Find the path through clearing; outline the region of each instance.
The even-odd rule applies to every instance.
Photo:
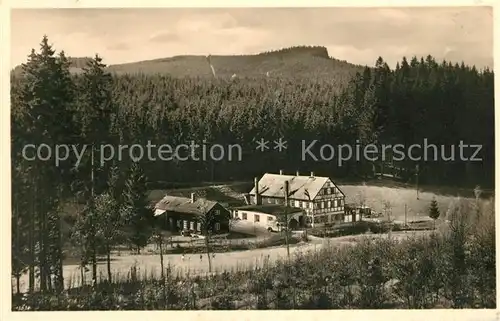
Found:
[[[267,260],[271,263],[279,259],[286,257],[286,246],[279,247],[222,253],[216,253],[215,257],[212,261],[214,272],[220,272],[224,270],[246,269],[253,266],[260,266]],[[147,255],[130,255],[112,256],[112,261],[111,268],[114,275],[121,277],[126,277],[132,267],[135,265],[140,276],[147,274],[148,278],[152,273],[159,277],[160,269],[160,260],[159,255]],[[292,256],[297,253],[319,250],[324,246],[343,245],[351,245],[365,237],[388,237],[387,234],[373,234],[369,235],[348,236],[325,239],[311,237],[311,242],[307,243],[301,243],[290,246],[290,252]],[[170,263],[179,273],[186,273],[195,274],[208,272],[208,265],[206,253],[200,261],[200,254],[187,254],[182,260],[182,255],[178,254],[169,254],[164,256],[164,260],[165,266]],[[66,265],[64,268],[65,286],[75,287],[81,283],[80,270],[77,265]],[[420,235],[426,232],[392,232],[392,238],[399,239],[416,235]],[[105,262],[98,264],[98,274],[101,274],[104,279],[107,275],[107,271]],[[28,276],[25,274],[21,279],[21,291],[27,291]],[[86,280],[90,280],[92,275],[88,271],[85,276]],[[13,281],[13,287],[15,287],[14,279]]]

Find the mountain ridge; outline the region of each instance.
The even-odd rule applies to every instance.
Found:
[[[330,57],[327,48],[323,46],[296,46],[253,54],[225,55],[209,55],[217,78],[232,78],[236,77],[247,78],[273,77],[296,78],[350,78],[357,72],[361,71],[364,66],[357,65]],[[175,77],[196,77],[209,78],[213,76],[207,57],[202,55],[175,55],[177,56],[159,58],[119,64],[109,64],[107,68],[112,74],[163,74]],[[90,57],[69,57],[71,64],[70,72],[75,73],[80,73]],[[22,68],[20,64],[12,70],[15,75],[21,74]]]

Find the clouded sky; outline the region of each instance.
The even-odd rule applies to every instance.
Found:
[[[105,63],[112,64],[188,54],[248,54],[298,45],[319,45],[327,47],[330,55],[335,58],[363,65],[373,65],[377,57],[381,56],[392,66],[404,56],[423,56],[430,54],[441,60],[464,61],[468,64],[474,64],[481,68],[485,66],[493,67],[493,26],[492,9],[487,7],[450,7],[448,8],[313,8],[273,9],[269,8],[193,9],[47,9],[13,10],[11,18],[11,66],[23,63],[33,47],[37,48],[44,33],[57,51],[64,50],[70,56],[93,56],[96,52],[103,57]]]

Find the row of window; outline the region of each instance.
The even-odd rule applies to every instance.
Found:
[[[295,200],[290,200],[290,201],[289,205],[294,207],[306,209],[308,208],[311,209],[318,209],[343,207],[344,203],[342,199],[335,199],[334,201],[330,200],[318,202],[314,203],[314,202],[301,201]],[[267,198],[265,199],[268,204],[283,204],[283,199],[275,198]]]
[[[321,189],[318,194],[319,195],[326,195],[337,194],[338,192],[338,190],[334,187],[327,187],[322,189]]]
[[[333,214],[331,215],[327,215],[315,216],[314,219],[314,223],[318,223],[316,224],[322,223],[326,223],[330,222],[331,223],[341,221],[345,220],[344,219],[344,214]]]
[[[246,212],[241,212],[241,219],[244,220],[248,220],[248,216]],[[260,215],[258,214],[253,214],[254,218],[254,222],[260,222]],[[275,219],[271,216],[266,216],[267,220],[267,222],[271,222]],[[239,217],[238,211],[234,211],[234,218]]]
[[[314,216],[314,223],[326,223],[331,222],[329,223],[338,222],[349,222],[358,221],[360,218],[359,214],[354,216],[350,214],[349,215],[341,214],[333,214],[329,215],[326,215]]]
[[[190,221],[186,220],[178,220],[176,221],[177,225],[178,230],[179,229],[183,229],[187,230],[187,229],[191,230],[201,232],[201,223],[199,222]],[[220,229],[220,223],[216,222],[214,225],[214,229],[217,231],[221,230]],[[170,224],[172,227],[173,220],[174,219],[170,218]]]

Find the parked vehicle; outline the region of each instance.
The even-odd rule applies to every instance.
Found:
[[[192,236],[194,233],[194,231],[187,229],[183,230],[182,230],[180,234],[182,235],[180,236],[188,237]]]
[[[205,239],[206,237],[204,235],[200,234],[191,234],[192,239],[193,238],[200,239]]]
[[[287,230],[290,230],[284,224],[277,222],[273,222],[275,223],[268,224],[267,230],[270,232],[279,232]]]

